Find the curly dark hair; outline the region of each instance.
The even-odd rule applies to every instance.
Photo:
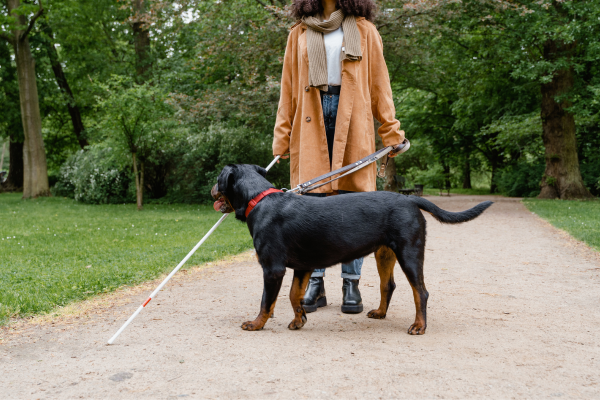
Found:
[[[376,10],[376,6],[373,0],[336,0],[336,7],[342,10],[345,15],[353,15],[359,17],[363,17],[370,21],[374,21]],[[299,20],[306,16],[314,16],[324,11],[321,0],[294,0],[291,9],[291,16],[296,19]]]

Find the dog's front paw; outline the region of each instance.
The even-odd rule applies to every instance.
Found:
[[[259,325],[256,321],[245,321],[241,326],[242,329],[244,330],[251,331],[255,331],[260,330],[263,328],[264,324],[263,325]]]
[[[300,329],[304,326],[307,321],[307,320],[306,316],[302,315],[301,319],[299,320],[295,318],[288,326],[288,329],[292,330],[296,330]]]
[[[368,318],[379,319],[383,319],[386,317],[386,313],[379,310],[380,309],[374,309],[376,310],[371,310],[367,315]]]
[[[410,326],[407,333],[411,335],[421,335],[425,334],[426,326],[420,323],[416,323],[416,322]]]

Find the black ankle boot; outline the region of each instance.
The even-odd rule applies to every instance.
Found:
[[[306,312],[309,313],[317,311],[317,308],[323,307],[327,305],[327,300],[325,296],[325,289],[324,284],[323,277],[311,277],[307,288],[305,294],[303,301],[303,305]]]
[[[345,278],[343,280],[343,285],[342,289],[343,293],[343,303],[340,310],[344,313],[348,313],[352,314],[356,313],[360,313],[363,311],[363,307],[362,300],[360,292],[358,288],[359,280],[353,280]]]

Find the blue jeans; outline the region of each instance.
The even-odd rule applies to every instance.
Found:
[[[330,166],[332,161],[333,148],[335,133],[335,129],[338,105],[339,105],[339,95],[335,95],[325,94],[321,91],[321,101],[323,112],[324,121],[329,154],[330,162]]]
[[[339,99],[339,95],[331,95],[322,93],[321,98],[326,133],[330,160],[330,165],[332,160],[333,145],[335,134],[335,128]],[[341,277],[349,279],[360,279],[362,266],[363,262],[363,258],[359,258],[348,263],[343,263]],[[325,276],[325,269],[315,269],[311,277],[321,277]],[[308,193],[304,195],[316,197],[326,197],[326,193]],[[348,191],[339,190],[340,195],[353,192]]]

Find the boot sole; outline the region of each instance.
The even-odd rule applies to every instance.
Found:
[[[344,313],[351,314],[355,314],[363,312],[363,305],[361,304],[359,305],[342,305],[341,307],[341,311]]]
[[[317,311],[317,309],[323,307],[327,305],[327,301],[326,297],[323,297],[318,300],[317,300],[316,304],[310,305],[305,305],[303,306],[306,313],[311,313]]]

